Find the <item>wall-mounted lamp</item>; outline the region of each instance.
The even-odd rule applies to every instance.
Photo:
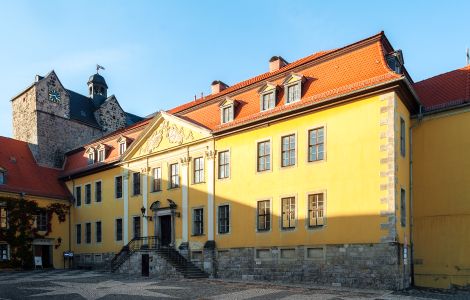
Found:
[[[61,245],[62,241],[62,238],[60,237],[57,238],[57,243],[54,247],[56,248],[54,249],[58,249]]]
[[[145,215],[146,209],[143,205],[141,208],[142,217],[147,219],[148,221],[152,221],[152,216],[147,216]]]

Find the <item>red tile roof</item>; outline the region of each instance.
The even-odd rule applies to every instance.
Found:
[[[470,101],[470,64],[468,66],[442,74],[421,81],[414,84],[414,88],[426,110],[433,110],[447,107],[464,103]]]
[[[19,193],[23,192],[30,195],[41,196],[50,198],[69,199],[71,195],[63,183],[59,182],[58,178],[60,171],[58,170],[39,166],[36,162],[27,143],[22,141],[0,136],[0,168],[6,169],[6,184],[0,184],[0,191]]]
[[[385,60],[385,54],[394,51],[382,31],[381,33],[339,49],[319,52],[293,62],[276,71],[262,74],[236,84],[218,93],[183,104],[168,111],[168,112],[189,121],[205,127],[215,132],[221,130],[294,109],[323,101],[335,97],[344,95],[387,82],[402,79],[403,75],[396,74],[388,66]],[[99,139],[77,150],[69,152],[63,175],[73,174],[85,171],[118,161],[117,146],[116,142],[120,135],[130,136],[129,132],[135,132],[131,138],[136,138],[149,122],[149,118],[130,127],[121,130]],[[302,87],[302,96],[299,102],[284,106],[285,98],[283,89],[279,88],[277,98],[279,99],[275,108],[268,111],[260,112],[258,89],[268,81],[279,86],[293,71],[307,78]],[[104,163],[88,166],[85,152],[88,146],[98,146],[101,142],[111,147],[111,151]],[[219,104],[225,96],[229,96],[237,102],[234,121],[221,125]]]
[[[109,134],[93,141],[84,146],[69,152],[66,159],[64,170],[61,175],[61,177],[77,173],[86,171],[119,161],[120,160],[118,139],[122,136],[126,137],[131,142],[136,139],[151,120],[150,118],[149,118]],[[95,148],[101,144],[106,145],[106,156],[104,162],[96,163],[89,165],[88,162],[88,157],[85,152],[90,146]],[[130,143],[128,145],[129,148]]]
[[[227,128],[247,123],[290,110],[315,103],[387,82],[403,78],[403,76],[392,71],[388,66],[385,60],[385,53],[392,50],[384,34],[380,33],[369,38],[338,49],[319,52],[301,59],[289,64],[275,72],[268,72],[236,84],[216,94],[189,102],[168,111],[215,131],[223,130]],[[307,80],[303,84],[301,101],[285,106],[285,97],[281,82],[293,71],[304,76]],[[275,108],[264,112],[260,111],[260,97],[257,90],[268,81],[275,84],[280,88],[277,95],[278,101]],[[239,104],[235,111],[235,117],[233,121],[225,124],[221,124],[219,103],[225,96],[229,96]]]

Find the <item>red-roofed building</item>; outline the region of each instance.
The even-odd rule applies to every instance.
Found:
[[[467,160],[462,160],[470,146],[468,106],[470,102],[470,66],[414,83],[405,68],[402,51],[393,48],[384,34],[380,33],[341,48],[318,52],[290,63],[278,55],[269,59],[269,71],[230,86],[219,80],[211,82],[212,94],[155,114],[147,119],[133,118],[126,127],[103,123],[108,119],[105,106],[118,100],[99,97],[108,88],[102,76],[90,78],[92,104],[101,109],[93,116],[73,116],[77,120],[100,120],[107,129],[67,149],[64,162],[56,169],[40,166],[35,159],[39,152],[33,144],[0,137],[0,196],[11,195],[44,201],[73,201],[67,232],[60,224],[51,241],[42,241],[47,248],[61,237],[62,243],[54,254],[53,264],[57,267],[57,253],[65,249],[75,251],[75,266],[100,267],[109,264],[113,271],[132,272],[123,263],[132,261],[142,248],[151,251],[163,248],[183,260],[189,260],[202,269],[195,276],[207,276],[203,271],[217,277],[312,281],[317,283],[397,289],[409,286],[413,277],[419,285],[444,287],[454,284],[470,284],[470,277],[466,271],[468,260],[469,205],[465,195],[470,194]],[[0,259],[5,248],[0,240]],[[156,252],[155,259],[167,259]],[[455,245],[450,251],[445,245]]]

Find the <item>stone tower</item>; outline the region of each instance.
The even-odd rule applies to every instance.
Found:
[[[55,72],[52,71],[44,77],[36,76],[35,82],[12,99],[13,117],[13,137],[18,140],[28,142],[36,161],[40,164],[51,167],[61,168],[63,164],[64,154],[105,134],[136,122],[143,118],[124,112],[115,96],[107,97],[107,91],[108,87],[104,78],[98,74],[92,75],[88,82],[89,93],[88,97],[67,89],[63,86]]]

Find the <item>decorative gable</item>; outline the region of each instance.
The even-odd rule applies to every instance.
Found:
[[[123,161],[174,148],[200,140],[211,137],[211,132],[205,128],[193,123],[162,111],[160,111],[153,119],[151,123],[147,127],[135,141],[131,145],[122,158]]]
[[[98,155],[97,160],[99,162],[104,162],[104,161],[106,158],[108,146],[104,144],[99,144],[96,149],[97,155]]]
[[[96,149],[93,147],[89,147],[85,152],[86,157],[87,155],[88,160],[88,164],[93,164],[95,161],[95,157]]]
[[[258,91],[260,95],[260,111],[264,111],[267,110],[272,109],[276,106],[277,100],[276,102],[277,96],[277,86],[272,83],[268,82],[262,86]]]
[[[227,123],[233,121],[235,113],[235,109],[237,102],[237,101],[229,97],[226,97],[223,101],[219,103],[220,110],[221,116],[221,122],[222,124]]]
[[[299,74],[293,73],[290,74],[290,75],[286,77],[282,84],[283,84],[285,92],[284,92],[286,99],[285,103],[288,104],[298,101],[301,99],[302,88],[302,84],[304,80],[304,76]]]

